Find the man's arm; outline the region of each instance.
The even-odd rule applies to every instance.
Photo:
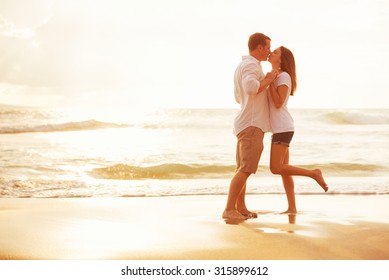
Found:
[[[242,74],[242,79],[244,92],[249,95],[255,95],[261,93],[267,89],[270,84],[274,81],[278,74],[278,71],[274,70],[271,70],[273,71],[267,73],[265,77],[262,81],[259,81],[256,72],[256,66],[254,65],[247,65],[243,71]]]
[[[246,65],[242,71],[242,86],[245,93],[249,95],[254,95],[258,93],[258,89],[260,85],[257,74],[256,73],[257,70],[255,65]]]

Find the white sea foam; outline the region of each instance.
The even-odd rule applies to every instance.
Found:
[[[92,119],[93,120],[80,121],[76,122],[56,123],[51,124],[35,125],[13,126],[0,127],[0,134],[11,134],[24,133],[45,132],[61,132],[66,131],[89,130],[101,129],[114,128],[122,128],[129,127],[129,125],[104,122],[97,121]]]

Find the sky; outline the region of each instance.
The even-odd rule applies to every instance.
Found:
[[[7,104],[27,106],[83,106],[165,107],[234,108],[238,107],[233,97],[233,73],[242,56],[248,54],[247,41],[251,33],[260,32],[271,37],[272,50],[281,45],[289,48],[294,53],[297,65],[298,87],[295,96],[288,101],[291,108],[389,108],[389,92],[387,83],[389,75],[389,0],[327,0],[323,1],[285,0],[272,1],[250,0],[141,0],[0,0],[0,104]],[[265,71],[269,70],[269,62],[261,62]]]

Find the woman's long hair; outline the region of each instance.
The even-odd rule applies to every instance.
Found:
[[[294,93],[297,87],[297,82],[296,71],[295,60],[293,54],[288,48],[281,46],[281,63],[280,67],[282,71],[286,72],[290,75],[292,84],[291,89],[291,95],[293,96]]]

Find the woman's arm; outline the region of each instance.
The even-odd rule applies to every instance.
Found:
[[[274,71],[267,73],[266,77],[261,81],[260,82],[259,88],[257,92],[258,93],[260,93],[267,89],[273,82],[277,76],[278,72]]]
[[[277,87],[276,87],[273,82],[270,87],[269,87],[271,95],[272,98],[276,108],[278,109],[279,108],[283,105],[287,97],[288,91],[288,86],[283,84]]]

